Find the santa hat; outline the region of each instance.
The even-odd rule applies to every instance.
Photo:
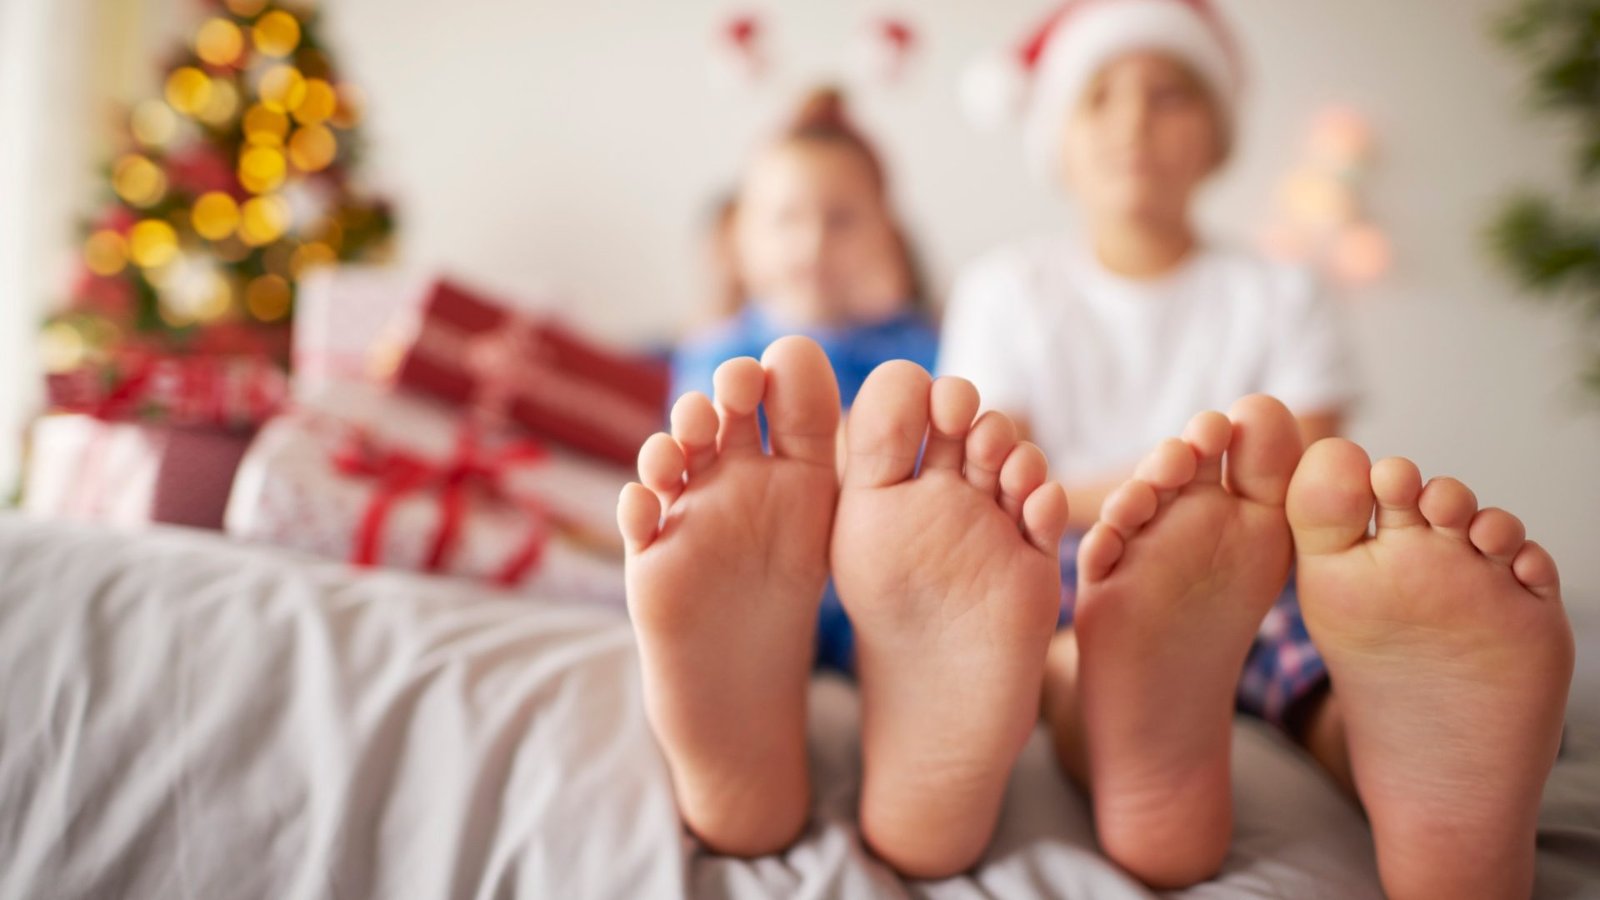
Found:
[[[1021,118],[1029,164],[1042,176],[1054,170],[1063,118],[1096,74],[1116,57],[1133,51],[1150,50],[1168,53],[1186,63],[1211,90],[1230,127],[1243,81],[1243,64],[1228,26],[1209,0],[1069,0],[1056,9],[1010,53],[979,62],[968,70],[961,85],[963,104],[975,125],[993,130],[1011,119]]]

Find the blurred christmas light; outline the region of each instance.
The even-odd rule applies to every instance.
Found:
[[[134,107],[130,119],[130,129],[135,139],[146,147],[161,148],[171,142],[176,133],[178,121],[171,107],[161,100],[151,99],[140,102]]]
[[[167,179],[162,170],[146,157],[136,154],[129,154],[118,159],[113,168],[112,183],[115,192],[131,205],[138,207],[148,207],[161,200],[167,190]]]
[[[258,84],[258,92],[262,104],[272,110],[284,113],[291,112],[303,102],[306,92],[306,83],[302,74],[291,65],[281,64],[268,69],[262,76]]]
[[[292,241],[279,240],[264,248],[260,255],[260,264],[265,273],[279,275],[287,278],[292,275],[292,258],[298,248]]]
[[[177,235],[172,226],[165,221],[157,219],[145,219],[136,224],[130,231],[128,240],[130,257],[140,267],[148,269],[161,267],[171,262],[178,252]]]
[[[252,37],[257,50],[266,56],[283,58],[292,53],[300,41],[301,31],[298,19],[283,10],[275,10],[258,18],[252,29]]]
[[[292,291],[289,282],[281,276],[269,274],[252,279],[245,288],[245,306],[252,317],[264,322],[276,321],[287,314],[292,297]]]
[[[241,207],[241,219],[238,230],[241,238],[246,244],[259,247],[276,241],[287,231],[291,223],[291,216],[288,203],[274,194],[252,198]]]
[[[210,92],[206,104],[195,114],[201,121],[214,127],[222,127],[232,121],[238,111],[240,100],[238,91],[231,79],[225,78],[217,78],[212,80]]]
[[[242,32],[234,22],[223,18],[214,18],[204,23],[197,32],[195,42],[196,53],[203,61],[215,66],[230,66],[238,59],[244,48],[244,41]]]
[[[128,248],[126,239],[118,232],[107,229],[94,232],[85,242],[83,250],[83,258],[86,268],[97,276],[108,277],[120,273],[126,266],[128,259]]]
[[[332,118],[338,106],[338,96],[333,87],[326,81],[319,78],[308,78],[305,84],[305,93],[301,103],[294,110],[294,118],[303,125],[318,125]]]
[[[244,150],[240,157],[238,171],[240,184],[252,193],[263,194],[273,190],[282,184],[286,175],[286,166],[283,154],[275,148],[262,146],[253,146]]]
[[[337,153],[337,142],[332,132],[323,126],[315,125],[299,128],[290,139],[288,151],[290,160],[297,169],[303,172],[314,172],[322,170],[332,163]]]
[[[182,67],[173,71],[168,77],[165,84],[165,97],[172,108],[187,115],[196,115],[208,102],[211,89],[211,80],[202,70],[192,67]]]
[[[263,9],[267,6],[268,0],[225,0],[225,4],[229,11],[242,18],[250,19],[260,14]]]
[[[1292,174],[1282,185],[1282,201],[1285,208],[1297,222],[1318,227],[1328,227],[1346,223],[1356,212],[1356,200],[1350,189],[1337,178],[1320,171],[1307,169]]]
[[[364,116],[366,101],[365,93],[358,87],[350,84],[342,84],[337,87],[338,103],[330,123],[336,127],[346,129],[354,128]]]
[[[45,327],[41,333],[38,348],[42,364],[48,373],[56,373],[67,372],[77,368],[83,363],[86,353],[86,343],[83,336],[77,329],[67,322],[57,321]]]
[[[1378,280],[1389,271],[1392,261],[1392,252],[1388,238],[1379,228],[1371,225],[1357,225],[1344,230],[1335,240],[1331,255],[1331,269],[1336,276],[1347,283],[1355,285],[1366,285]]]
[[[295,250],[289,265],[291,276],[298,281],[310,270],[321,267],[334,265],[337,261],[337,254],[330,245],[320,242],[312,242],[303,245]]]
[[[201,196],[194,202],[191,215],[193,226],[197,234],[209,240],[220,241],[232,235],[237,227],[240,219],[240,211],[233,197],[224,192],[212,191]]]
[[[1319,114],[1312,127],[1307,150],[1314,160],[1334,170],[1348,170],[1360,165],[1370,154],[1372,141],[1370,128],[1364,118],[1355,110],[1345,107],[1332,107]]]
[[[289,128],[288,118],[283,112],[270,109],[265,106],[258,104],[251,107],[244,116],[243,129],[247,143],[274,147],[281,146]]]

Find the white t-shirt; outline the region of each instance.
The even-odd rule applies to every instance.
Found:
[[[1109,273],[1082,243],[1062,235],[1021,243],[993,253],[973,264],[959,280],[944,318],[939,371],[970,379],[981,391],[985,407],[1026,416],[1058,479],[1101,477],[1133,464],[1163,438],[1177,435],[1192,415],[1210,408],[1226,412],[1237,399],[1252,393],[1273,394],[1298,414],[1339,410],[1355,399],[1356,387],[1352,361],[1338,311],[1307,272],[1226,249],[1202,247],[1174,274],[1152,281],[1135,281]]]

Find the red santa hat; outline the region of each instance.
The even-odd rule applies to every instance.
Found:
[[[1008,54],[979,62],[967,71],[961,86],[963,105],[976,125],[993,129],[1010,119],[1021,118],[1029,164],[1042,176],[1054,170],[1063,118],[1097,73],[1117,57],[1136,50],[1165,52],[1186,63],[1210,89],[1230,128],[1243,82],[1243,64],[1229,28],[1209,0],[1069,0],[1055,10]]]

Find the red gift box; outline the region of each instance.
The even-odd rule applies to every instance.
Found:
[[[558,324],[513,313],[506,306],[444,280],[436,284],[426,303],[417,337],[400,368],[396,379],[400,386],[474,408],[490,418],[509,418],[538,434],[589,454],[623,463],[631,462],[645,439],[660,428],[669,386],[667,366],[661,361],[604,349]]]
[[[129,349],[105,363],[47,375],[46,390],[51,407],[56,411],[86,414],[107,421],[143,420],[170,426],[248,430],[260,425],[283,407],[288,392],[285,374],[267,356],[198,354],[182,356]]]

